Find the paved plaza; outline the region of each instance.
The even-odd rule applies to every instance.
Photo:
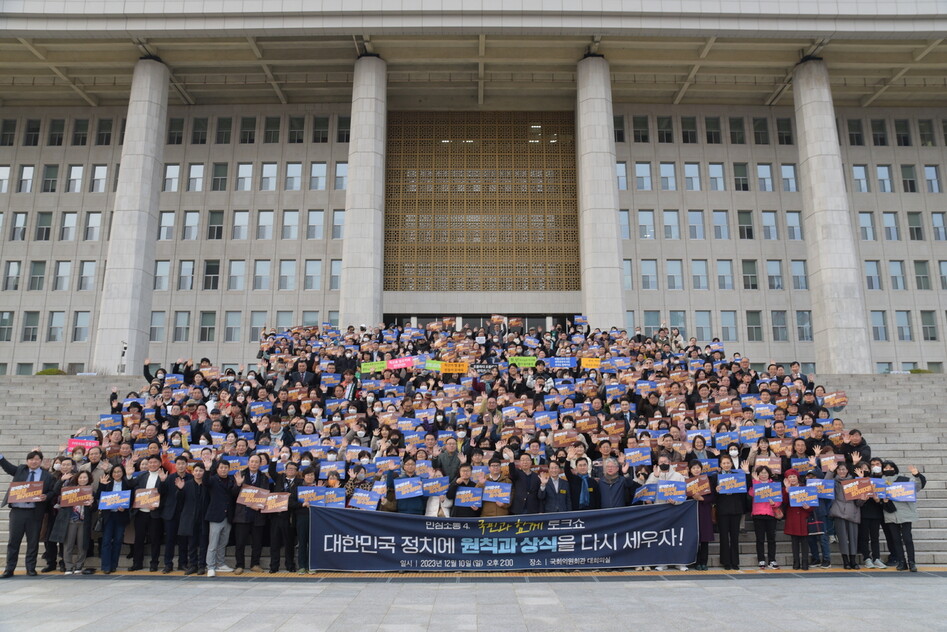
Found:
[[[947,572],[895,573],[822,573],[805,576],[789,573],[760,577],[753,572],[730,575],[623,576],[605,574],[580,578],[560,577],[432,578],[417,577],[324,579],[202,578],[147,578],[116,576],[13,578],[0,583],[0,632],[143,631],[169,632],[180,630],[262,632],[267,630],[441,632],[500,629],[504,632],[671,630],[737,629],[752,626],[753,630],[931,630],[947,628],[938,606],[947,592]]]

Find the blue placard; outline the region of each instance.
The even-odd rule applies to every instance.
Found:
[[[115,511],[121,509],[129,510],[131,502],[131,490],[124,490],[122,491],[103,491],[100,496],[98,506],[99,510],[110,511]]]
[[[807,486],[790,486],[788,490],[789,499],[791,507],[816,507],[819,503],[819,498],[814,488]]]
[[[642,466],[649,467],[652,465],[652,455],[650,447],[637,447],[637,448],[624,449],[625,459],[626,463],[634,467]]]
[[[353,508],[371,511],[377,510],[378,504],[380,497],[374,491],[362,489],[355,489],[349,501],[349,506]]]
[[[123,426],[123,418],[121,414],[101,414],[99,420],[99,428],[105,432],[109,432],[116,429],[121,429]]]
[[[429,478],[422,482],[423,496],[441,496],[447,493],[449,486],[449,478],[445,476],[443,477]]]
[[[731,472],[718,474],[718,488],[717,492],[721,494],[728,494],[747,493],[746,473],[741,470],[732,470]]]
[[[421,478],[417,477],[404,478],[395,479],[393,483],[395,494],[395,498],[399,500],[423,496],[423,488]]]
[[[739,428],[738,435],[741,444],[754,444],[761,438],[765,437],[765,427],[761,425],[754,425],[750,426],[743,426]]]
[[[458,487],[455,495],[454,506],[461,507],[479,508],[482,503],[483,489],[475,487]]]
[[[916,502],[916,484],[912,481],[905,481],[901,482],[893,482],[888,484],[887,491],[887,495],[890,500],[898,502]]]
[[[375,463],[380,471],[393,471],[399,469],[401,466],[401,457],[395,456],[388,456],[384,457],[379,457],[375,459]]]
[[[757,482],[753,484],[754,499],[753,503],[763,504],[771,502],[782,503],[782,485],[777,482]]]
[[[835,481],[830,479],[809,479],[806,483],[807,487],[815,488],[818,498],[825,499],[834,500],[835,496]]]
[[[723,449],[732,443],[739,443],[739,436],[737,432],[731,432],[716,433],[714,436],[714,446],[719,449]]]
[[[698,459],[702,467],[702,474],[716,474],[720,472],[719,459]]]
[[[338,488],[334,488],[326,487],[325,492],[324,507],[344,508],[346,503],[346,496],[345,489],[340,487]]]
[[[664,480],[657,481],[656,502],[667,502],[671,501],[681,503],[686,501],[686,482],[682,481]]]
[[[492,502],[509,504],[511,501],[512,485],[508,483],[490,481],[486,481],[483,488],[482,500],[486,502]]]
[[[653,503],[656,499],[657,493],[657,483],[650,483],[640,486],[635,492],[633,500],[634,503],[645,502],[649,502]]]

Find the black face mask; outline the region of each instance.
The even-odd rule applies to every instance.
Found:
[[[885,476],[894,476],[895,474],[896,473],[892,470],[884,470],[884,472],[883,472]]]
[[[659,468],[663,471],[668,471],[670,467],[670,464],[665,463],[663,464],[659,464]]]

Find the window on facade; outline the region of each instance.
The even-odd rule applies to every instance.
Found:
[[[218,144],[230,144],[232,135],[233,123],[233,119],[230,117],[219,117],[216,122],[215,143]]]
[[[697,121],[696,117],[681,117],[682,143],[687,144],[696,144],[698,141],[698,136]]]
[[[808,290],[807,264],[805,260],[791,260],[790,265],[794,290]]]
[[[646,116],[632,116],[633,132],[633,140],[637,143],[646,143],[650,142],[649,133],[649,118]]]

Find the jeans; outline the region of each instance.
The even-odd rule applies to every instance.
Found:
[[[224,565],[225,561],[225,552],[230,533],[231,527],[230,523],[226,520],[219,522],[208,522],[208,543],[206,560],[208,569],[215,570]]]
[[[811,555],[816,561],[827,562],[830,560],[830,545],[828,535],[826,532],[821,534],[813,535],[808,536],[809,544]]]
[[[114,511],[105,511],[103,519],[102,552],[101,567],[103,571],[113,571],[117,570],[126,527],[126,523],[120,522]]]

